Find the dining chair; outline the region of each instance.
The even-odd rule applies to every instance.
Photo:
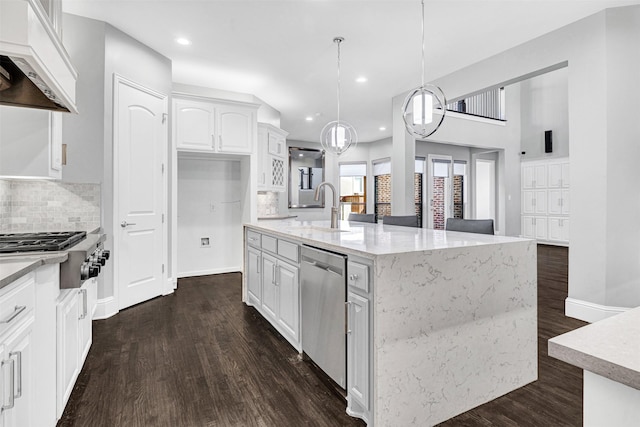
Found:
[[[383,221],[382,219],[383,224],[390,225],[394,225],[412,227],[419,227],[418,220],[417,216],[413,215],[407,216],[383,216]]]
[[[376,223],[375,214],[364,214],[350,213],[348,217],[348,221],[353,221],[371,223]]]
[[[470,219],[448,218],[444,230],[483,234],[494,235],[494,223],[493,219]]]

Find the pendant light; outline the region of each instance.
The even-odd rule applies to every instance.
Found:
[[[444,94],[439,87],[425,83],[425,33],[424,0],[422,0],[422,82],[421,86],[412,90],[405,99],[402,109],[403,117],[407,131],[412,135],[419,139],[428,137],[438,130],[444,119],[446,108],[446,99]],[[440,117],[433,113],[439,109]]]
[[[333,42],[337,44],[338,62],[337,87],[337,120],[330,122],[324,126],[321,132],[321,144],[325,151],[334,154],[338,155],[342,154],[352,146],[357,145],[357,135],[353,126],[346,122],[340,120],[340,44],[344,41],[344,37],[334,37]]]

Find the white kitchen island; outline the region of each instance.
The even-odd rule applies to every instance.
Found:
[[[262,255],[271,258],[293,271],[296,265],[291,245],[307,245],[348,255],[348,278],[347,300],[350,307],[348,319],[350,334],[347,338],[347,412],[377,426],[433,425],[496,398],[537,379],[536,241],[516,238],[342,221],[339,231],[329,229],[329,221],[306,222],[287,220],[259,222],[245,225],[245,267],[243,295],[247,304],[255,306],[262,313],[272,313],[262,309],[260,275],[252,270]],[[301,317],[292,320],[290,313],[270,319],[290,342],[300,351],[299,334],[294,333]],[[289,297],[284,308],[301,307],[295,301],[295,286],[288,286]],[[280,245],[286,249],[287,259],[278,255]],[[261,242],[268,242],[269,249],[265,249]]]

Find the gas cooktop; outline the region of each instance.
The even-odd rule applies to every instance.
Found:
[[[4,253],[44,251],[60,251],[68,248],[86,237],[86,231],[70,231],[68,232],[48,232],[26,233],[0,234],[0,253]]]

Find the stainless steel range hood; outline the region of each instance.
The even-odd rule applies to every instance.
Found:
[[[78,113],[75,103],[75,94],[77,74],[71,63],[70,59],[40,2],[36,0],[14,0],[10,1],[0,1],[0,104],[15,106]]]

